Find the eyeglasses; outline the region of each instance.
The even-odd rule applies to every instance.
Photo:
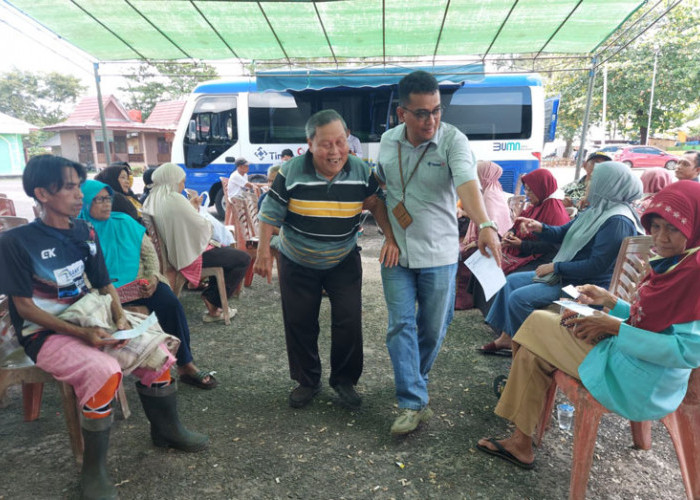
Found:
[[[414,110],[401,106],[404,110],[409,112],[417,119],[421,121],[425,121],[430,117],[438,118],[441,114],[443,110],[442,106],[437,107],[431,111],[423,109]]]
[[[93,202],[99,204],[112,203],[113,197],[111,196],[98,196],[93,199]]]

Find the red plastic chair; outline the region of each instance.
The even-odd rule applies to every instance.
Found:
[[[571,500],[584,499],[593,458],[593,454],[599,425],[602,416],[610,411],[593,398],[584,386],[577,380],[557,369],[553,374],[554,380],[550,387],[534,440],[536,446],[540,445],[551,415],[554,404],[557,386],[563,392],[575,408],[573,455],[569,494]],[[635,447],[646,450],[651,449],[651,422],[631,422],[632,435]]]
[[[16,212],[14,204],[12,200],[8,198],[4,197],[0,197],[0,216],[16,216]]]
[[[691,374],[686,395],[678,409],[661,420],[667,429],[675,448],[678,459],[686,493],[688,499],[700,499],[700,432],[700,374],[700,369],[695,369]]]
[[[611,412],[595,400],[579,380],[578,380],[558,370],[553,373],[553,381],[549,389],[534,439],[535,446],[539,446],[548,425],[554,404],[557,386],[561,389],[576,408],[576,417],[574,427],[573,464],[571,473],[569,499],[583,499],[585,496],[599,423],[602,415]],[[609,291],[630,302],[638,285],[648,271],[648,263],[651,250],[651,238],[647,236],[629,237],[624,240],[618,255]],[[647,450],[651,448],[651,422],[630,422],[632,430],[634,446]]]

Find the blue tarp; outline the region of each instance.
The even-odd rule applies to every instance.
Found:
[[[384,67],[334,70],[282,71],[256,72],[257,91],[274,90],[276,91],[318,89],[338,87],[377,87],[397,84],[399,80],[409,73],[416,70],[424,70],[433,74],[440,83],[449,83],[460,84],[465,81],[475,82],[484,78],[484,69],[483,64],[477,64],[448,66]]]

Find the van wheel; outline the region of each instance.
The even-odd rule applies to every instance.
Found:
[[[215,204],[218,216],[220,219],[224,219],[225,217],[226,201],[224,196],[223,189],[219,189],[216,195],[215,200]]]

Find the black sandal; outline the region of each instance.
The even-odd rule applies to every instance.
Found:
[[[218,386],[218,381],[215,379],[214,374],[216,372],[208,372],[201,370],[194,374],[189,374],[185,373],[180,375],[179,379],[182,383],[194,386],[201,389],[209,390],[214,388]],[[205,377],[209,377],[209,382],[204,382]]]

